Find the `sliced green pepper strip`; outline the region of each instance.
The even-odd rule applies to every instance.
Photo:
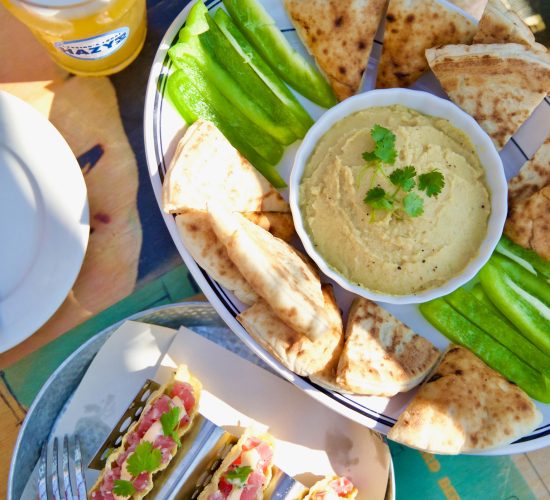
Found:
[[[177,71],[168,76],[167,89],[170,100],[189,125],[199,118],[205,119],[213,122],[237,150],[241,152],[274,186],[279,188],[286,187],[286,184],[274,166],[265,160],[249,142],[245,141],[244,137],[249,138],[250,134],[262,134],[252,123],[235,110],[231,110],[230,105],[221,94],[216,94],[214,100],[218,105],[221,100],[221,107],[211,104],[213,100],[209,99],[211,93],[217,92],[205,80],[194,64],[190,64],[186,71]]]
[[[550,261],[543,258],[533,251],[524,248],[514,243],[507,237],[503,235],[500,240],[496,248],[496,251],[515,260],[519,260],[531,266],[539,273],[547,279],[550,279]]]
[[[487,306],[476,298],[473,293],[468,292],[460,288],[443,298],[449,304],[471,322],[498,341],[526,363],[538,371],[550,375],[550,357],[546,355],[530,342],[518,331],[501,318],[500,313],[495,313],[492,307]]]
[[[421,312],[432,325],[438,329],[454,343],[462,345],[472,351],[488,365],[509,380],[516,384],[530,396],[539,401],[550,404],[550,389],[543,375],[524,362],[509,350],[464,317],[442,298],[419,305]]]
[[[263,82],[249,65],[241,57],[214,22],[203,3],[198,1],[190,12],[195,22],[186,24],[179,34],[180,42],[171,48],[169,52],[176,66],[178,54],[186,52],[197,59],[203,65],[204,71],[221,92],[230,100],[233,105],[252,121],[262,128],[279,142],[286,145],[295,141],[298,137],[293,130],[293,126],[297,121],[293,114],[285,107],[277,97]],[[200,35],[193,35],[197,31]],[[206,29],[202,26],[206,23]],[[301,128],[297,123],[297,129]]]
[[[519,264],[508,258],[498,254],[494,254],[489,261],[508,274],[517,285],[550,307],[550,285],[542,277],[538,277]]]
[[[287,86],[275,73],[258,52],[248,41],[228,14],[222,9],[218,9],[214,15],[214,20],[220,29],[241,57],[253,70],[264,83],[277,97],[294,115],[298,122],[299,126],[294,125],[295,132],[299,137],[303,137],[307,131],[314,123],[312,119]]]
[[[335,105],[337,101],[329,84],[319,71],[292,47],[263,6],[256,0],[223,0],[224,5],[231,16],[244,34],[277,74],[292,87],[304,96],[319,105],[328,108]]]
[[[179,61],[184,54],[191,56],[200,64],[204,73],[208,78],[211,84],[216,86],[232,105],[251,121],[263,130],[264,134],[272,137],[281,144],[288,144],[294,141],[296,137],[288,127],[276,124],[257,102],[254,97],[246,93],[241,85],[233,79],[231,75],[220,65],[210,55],[202,46],[197,36],[193,36],[183,43],[178,43],[169,49],[169,54],[174,64],[180,69]]]
[[[471,292],[475,297],[477,299],[493,312],[493,313],[498,315],[501,319],[511,324],[503,314],[496,308],[487,295],[483,289],[481,283],[477,283],[471,290]]]
[[[516,285],[508,274],[489,261],[480,271],[479,275],[483,288],[495,306],[518,328],[520,332],[547,355],[550,355],[550,311],[545,304],[533,297]]]
[[[289,144],[295,141],[299,136],[293,132],[294,125],[297,121],[282,103],[261,80],[250,66],[243,61],[241,57],[210,17],[207,17],[210,30],[198,36],[202,44],[222,64],[235,80],[259,107],[263,109],[270,120],[270,129],[278,140],[284,144]],[[301,131],[298,123],[297,129]]]

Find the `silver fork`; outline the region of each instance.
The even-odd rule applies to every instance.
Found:
[[[40,500],[60,500],[64,499],[69,500],[85,500],[87,495],[85,480],[82,468],[82,457],[80,445],[78,437],[74,436],[73,456],[71,461],[69,453],[69,446],[70,436],[64,435],[63,444],[61,455],[62,471],[62,482],[59,476],[59,455],[58,438],[54,437],[52,455],[52,462],[48,472],[48,441],[45,442],[42,449],[38,467],[38,496]],[[76,480],[76,494],[72,494],[74,490],[71,483],[71,464],[74,471],[74,477]],[[51,495],[48,494],[48,478],[50,479]],[[61,494],[61,487],[63,487],[63,497]]]

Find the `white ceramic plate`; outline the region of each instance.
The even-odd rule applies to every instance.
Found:
[[[50,122],[28,104],[5,92],[0,92],[0,334],[0,352],[7,350],[33,334],[59,307],[72,287],[82,264],[89,236],[89,218],[86,186],[78,163],[67,143]]]
[[[289,371],[256,343],[234,318],[244,307],[235,297],[212,279],[196,263],[186,250],[181,240],[173,217],[164,215],[165,222],[184,261],[204,293],[220,315],[241,340],[281,375],[324,404],[364,425],[386,434],[413,396],[414,391],[388,398],[346,395],[324,389]],[[185,122],[164,96],[166,77],[172,70],[166,51],[177,39],[178,31],[184,23],[193,2],[186,6],[167,31],[157,52],[149,78],[145,104],[144,129],[146,156],[151,179],[158,203],[162,207],[162,182],[178,141],[183,135]],[[550,132],[550,102],[547,98],[535,111],[532,116],[500,153],[508,178],[512,177],[543,142]],[[415,305],[398,305],[380,304],[409,326],[443,350],[449,341],[423,318]],[[543,415],[543,422],[539,428],[513,444],[483,454],[504,454],[525,452],[550,445],[550,405],[536,403]],[[297,50],[308,57],[285,12],[281,0],[261,0],[289,41]],[[376,69],[381,50],[382,31],[379,30],[368,67],[363,90],[373,89]],[[427,73],[411,88],[427,91],[442,97],[447,97],[433,76]],[[288,181],[298,143],[288,147],[279,167],[281,174]],[[347,311],[354,296],[335,284],[336,297],[346,319]],[[297,96],[315,120],[325,111],[301,96]],[[221,0],[206,0],[206,4],[211,13],[220,7]]]

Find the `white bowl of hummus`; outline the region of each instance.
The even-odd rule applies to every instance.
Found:
[[[449,293],[471,279],[490,257],[502,233],[507,211],[507,185],[501,160],[490,138],[471,117],[451,102],[425,92],[405,89],[386,89],[367,92],[348,99],[326,112],[309,131],[298,150],[290,178],[290,203],[297,232],[307,252],[325,274],[347,290],[372,300],[396,304],[407,304],[424,302]]]

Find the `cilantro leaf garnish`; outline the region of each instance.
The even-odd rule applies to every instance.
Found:
[[[114,481],[113,493],[118,496],[128,497],[136,493],[136,489],[131,481],[123,480],[118,479]]]
[[[178,446],[181,446],[181,442],[178,435],[177,430],[179,426],[180,418],[180,408],[176,406],[165,413],[161,415],[160,420],[162,427],[164,435],[171,437]]]
[[[420,196],[415,193],[408,193],[403,199],[403,209],[408,216],[415,217],[422,215],[424,211],[424,200]]]
[[[374,151],[363,152],[362,156],[366,164],[359,169],[356,179],[357,186],[360,186],[366,172],[370,170],[372,174],[369,181],[368,190],[363,201],[373,209],[371,215],[371,223],[375,220],[375,210],[384,210],[390,212],[400,211],[396,218],[400,219],[403,213],[411,217],[418,217],[424,213],[424,199],[416,193],[412,192],[415,187],[420,191],[424,192],[429,197],[437,197],[445,185],[444,175],[437,169],[418,175],[415,167],[411,165],[400,168],[396,168],[388,175],[384,168],[388,165],[393,165],[397,157],[397,151],[395,147],[396,136],[389,130],[377,124],[370,131],[371,136],[375,143]],[[382,176],[396,187],[389,193],[376,182],[378,174]]]
[[[127,471],[134,477],[136,477],[143,472],[152,472],[160,466],[161,462],[161,451],[153,446],[154,445],[146,440],[138,445],[132,454],[127,458]]]
[[[362,154],[362,158],[366,161],[378,161],[378,159],[374,152],[374,151],[372,152],[365,152]]]
[[[393,209],[393,199],[389,198],[386,192],[383,188],[379,187],[374,187],[368,191],[363,201],[368,204],[373,208],[378,209],[388,210],[388,211]]]
[[[225,476],[226,480],[233,485],[242,486],[245,484],[249,476],[252,471],[252,466],[242,466],[226,471]]]
[[[397,168],[390,174],[389,178],[392,184],[407,192],[411,191],[416,184],[414,178],[416,175],[416,169],[412,166],[407,166],[403,168]]]
[[[363,153],[363,158],[366,161],[381,161],[388,164],[394,164],[397,154],[395,147],[395,142],[396,136],[388,129],[376,124],[371,130],[371,136],[375,143],[375,151]]]
[[[440,193],[445,185],[445,180],[443,174],[437,169],[418,176],[418,188],[423,191],[425,191],[428,197],[437,197]]]

